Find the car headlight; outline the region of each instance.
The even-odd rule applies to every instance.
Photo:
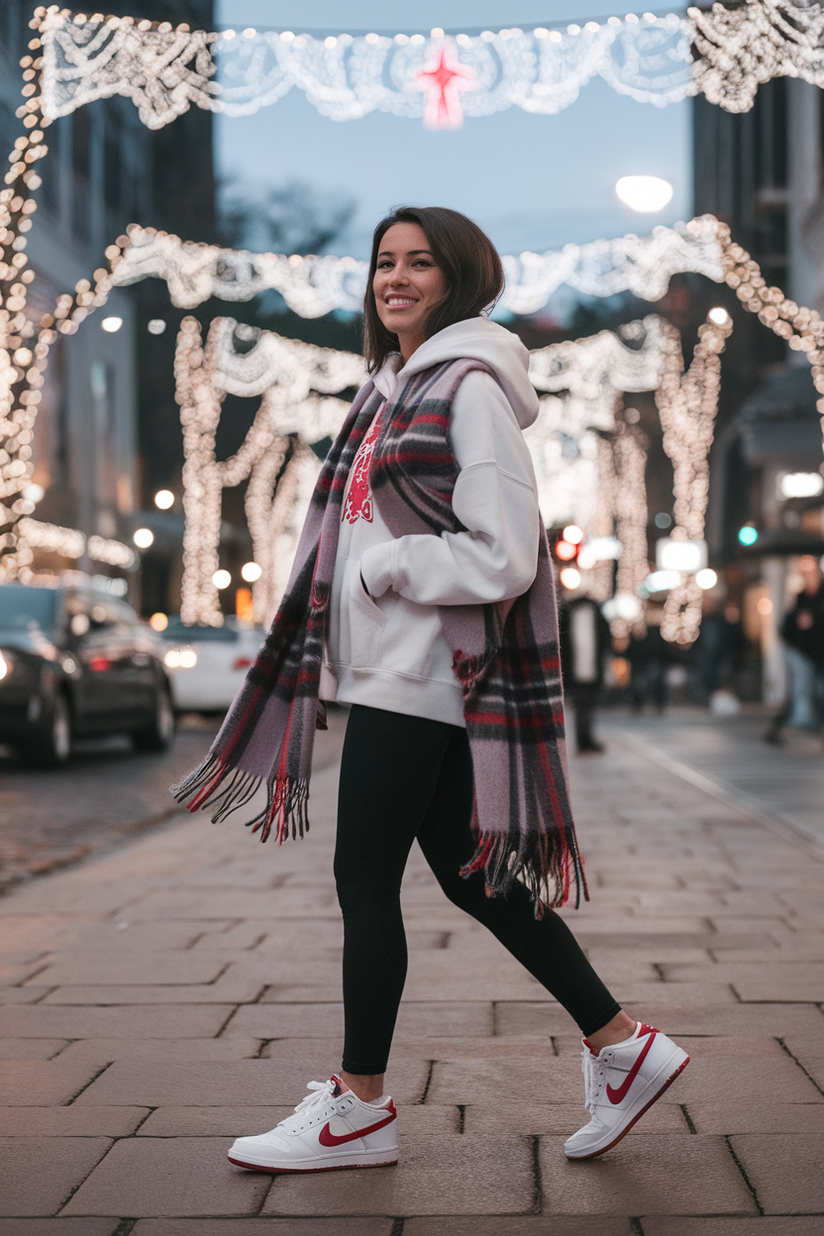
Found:
[[[5,679],[10,674],[12,667],[11,661],[7,654],[5,655],[0,651],[0,680]]]

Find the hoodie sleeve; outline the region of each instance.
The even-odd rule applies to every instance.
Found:
[[[421,605],[456,605],[494,602],[522,595],[531,585],[536,575],[540,530],[540,517],[535,476],[529,451],[514,413],[499,385],[489,374],[478,371],[466,375],[453,400],[450,440],[460,470],[453,493],[453,510],[466,530],[455,533],[409,535],[369,547],[361,559],[362,578],[371,596],[378,597],[390,589]]]

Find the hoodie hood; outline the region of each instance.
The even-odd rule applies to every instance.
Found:
[[[434,335],[418,348],[404,367],[398,353],[390,355],[374,379],[375,387],[389,399],[398,382],[435,365],[451,360],[468,358],[483,361],[491,368],[501,386],[521,428],[526,429],[536,421],[539,409],[539,399],[528,377],[529,352],[519,338],[509,330],[483,317],[477,317],[455,323]]]

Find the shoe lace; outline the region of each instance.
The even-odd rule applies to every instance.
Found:
[[[335,1083],[331,1078],[324,1082],[310,1081],[307,1087],[310,1093],[306,1095],[294,1109],[296,1113],[302,1113],[315,1106],[327,1101],[333,1097],[335,1088]]]
[[[324,1082],[310,1081],[307,1086],[309,1092],[294,1109],[295,1115],[286,1118],[280,1125],[288,1131],[299,1131],[304,1125],[306,1117],[312,1115],[312,1109],[322,1106],[334,1097],[335,1084],[334,1080],[330,1079]]]
[[[593,1116],[595,1113],[597,1100],[603,1083],[604,1073],[603,1066],[599,1059],[593,1056],[589,1048],[585,1047],[582,1052],[582,1068],[585,1085],[585,1107]]]

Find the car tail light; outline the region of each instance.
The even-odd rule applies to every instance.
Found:
[[[106,657],[102,655],[93,655],[88,662],[89,667],[92,671],[99,672],[105,671],[111,668],[111,661]]]
[[[241,656],[236,659],[233,664],[233,670],[240,670],[249,668],[253,663],[250,658]]]

